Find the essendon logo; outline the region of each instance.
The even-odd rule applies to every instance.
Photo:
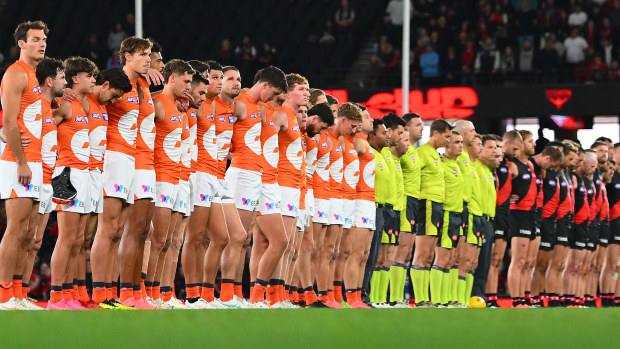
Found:
[[[572,95],[572,91],[569,89],[553,89],[551,90],[545,90],[545,94],[547,98],[557,109],[561,109],[564,104],[570,99]]]
[[[424,119],[455,118],[468,118],[474,114],[474,108],[478,106],[478,96],[474,89],[467,87],[446,87],[429,89],[425,95],[423,91],[419,90],[411,90],[409,93],[409,112],[417,113]],[[360,103],[366,106],[373,117],[378,117],[387,113],[392,112],[401,113],[403,105],[403,89],[396,89],[391,93],[379,93],[372,96],[365,102]],[[347,90],[331,90],[326,92],[336,97],[340,101],[347,102],[349,99]]]

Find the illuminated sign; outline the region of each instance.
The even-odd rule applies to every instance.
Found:
[[[555,105],[557,109],[561,109],[564,104],[571,98],[572,94],[572,90],[568,89],[550,89],[545,91],[545,95],[550,102]]]

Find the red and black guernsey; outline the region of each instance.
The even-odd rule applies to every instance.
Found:
[[[516,202],[510,204],[510,209],[513,210],[527,211],[536,212],[536,201],[538,192],[536,184],[536,177],[533,166],[529,160],[526,165],[515,157],[512,162],[517,166],[518,172],[518,176],[512,178],[512,188],[511,195],[515,195],[518,197]]]
[[[572,204],[572,194],[571,190],[572,186],[570,183],[570,178],[566,172],[562,171],[557,174],[558,188],[558,200],[557,219],[559,220],[563,218],[571,212],[573,207]]]
[[[601,190],[602,194],[601,195],[603,200],[600,212],[600,221],[606,223],[610,221],[609,217],[609,213],[610,209],[607,193],[605,185],[601,185]]]
[[[560,196],[558,181],[559,173],[555,171],[551,170],[547,170],[543,183],[542,188],[542,205],[543,209],[542,216],[543,219],[556,219],[558,211]]]
[[[578,225],[584,223],[588,223],[589,219],[589,212],[590,214],[587,190],[583,179],[573,173],[573,176],[576,180],[576,185],[574,189],[574,223]]]
[[[601,189],[603,185],[602,175],[599,169],[596,169],[593,175],[593,185],[595,190],[595,194],[592,206],[590,207],[590,211],[592,219],[590,220],[600,221],[600,212],[602,207],[603,201],[603,196],[601,195],[602,191]]]
[[[536,207],[539,212],[542,212],[543,202],[543,196],[542,185],[543,179],[541,173],[542,173],[541,168],[536,162],[534,158],[530,156],[529,160],[533,166],[534,170],[534,174],[536,175],[536,186],[537,190],[536,201]]]
[[[595,205],[595,201],[596,191],[594,182],[588,178],[583,178],[584,185],[586,189],[587,195],[587,200],[589,207],[589,223],[592,223],[595,217],[593,213],[594,211],[593,207],[591,206]]]
[[[607,193],[610,209],[609,216],[610,214],[610,222],[620,218],[620,172],[616,171],[613,175],[610,183],[606,185]]]
[[[512,190],[512,175],[509,168],[509,162],[507,158],[504,158],[495,171],[496,175],[497,189],[497,196],[496,203],[497,209],[502,209],[507,212],[510,206],[510,200],[509,200]]]

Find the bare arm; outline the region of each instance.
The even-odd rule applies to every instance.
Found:
[[[519,173],[517,165],[512,162],[510,162],[509,165],[509,169],[512,175],[512,178],[518,177]]]
[[[158,99],[154,99],[155,118],[155,122],[160,122],[164,120],[166,115],[165,114],[165,110],[162,102]]]
[[[354,139],[353,137],[353,143],[355,151],[359,154],[357,155],[361,155],[365,154],[366,150],[365,144],[363,140],[359,138],[355,137]]]
[[[233,106],[233,114],[235,121],[241,121],[245,119],[247,111],[247,107],[244,102],[239,100],[235,100]]]
[[[261,124],[263,125],[267,122],[266,117],[267,114],[266,111],[265,107],[263,105],[259,105],[259,111],[261,119]]]
[[[282,111],[275,111],[274,113],[274,117],[276,125],[278,128],[278,132],[280,132],[285,131],[288,127],[288,118],[286,113]]]
[[[3,80],[4,84],[1,95],[3,111],[3,131],[5,135],[6,141],[18,164],[26,164],[27,160],[21,144],[21,134],[17,120],[20,111],[21,103],[21,95],[28,85],[27,75],[18,69],[11,69],[6,72]],[[24,184],[29,184],[30,180],[28,177],[28,183]],[[18,170],[18,176],[21,176],[19,172]]]
[[[57,109],[53,109],[52,111],[53,117],[57,125],[66,120],[72,116],[72,113],[71,102],[70,102],[66,100],[61,100],[60,105]]]

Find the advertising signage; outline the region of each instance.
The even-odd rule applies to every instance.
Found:
[[[620,115],[620,84],[593,85],[542,86],[538,85],[523,86],[467,87],[444,87],[421,90],[415,89],[409,91],[409,111],[419,114],[423,119],[436,119],[440,118],[455,119],[461,118],[474,119],[498,119],[524,117],[547,117],[551,115],[573,115],[585,117],[600,115]],[[333,95],[341,103],[349,101],[359,102],[367,107],[373,117],[377,118],[392,111],[402,115],[403,89],[395,89],[391,91],[363,90],[326,90],[326,93]]]

